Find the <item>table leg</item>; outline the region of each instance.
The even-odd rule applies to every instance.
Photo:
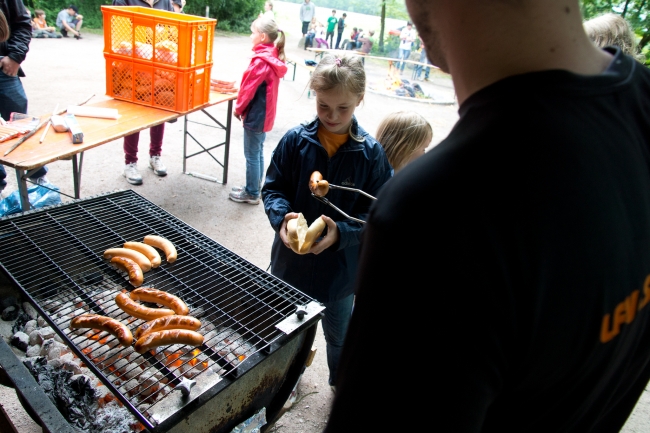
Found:
[[[225,135],[224,162],[223,183],[224,184],[228,183],[227,182],[228,167],[229,159],[230,137],[232,121],[233,100],[229,100],[228,102],[226,126]]]
[[[77,154],[73,155],[72,159],[73,171],[73,176],[74,196],[75,200],[80,198],[80,187],[81,175],[83,160],[83,151],[79,155],[79,161],[77,158]]]
[[[15,169],[16,173],[20,199],[21,204],[21,208],[23,212],[30,210],[30,205],[28,195],[27,185],[26,180],[27,174],[25,170],[19,169]]]
[[[184,117],[184,123],[183,144],[183,172],[184,174],[188,174],[186,170],[187,150],[187,127],[188,117],[186,114]]]

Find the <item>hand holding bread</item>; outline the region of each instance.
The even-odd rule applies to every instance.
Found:
[[[297,217],[293,217],[287,220],[285,216],[286,228],[286,234],[287,242],[284,243],[289,246],[296,254],[307,254],[314,243],[322,233],[326,226],[326,221],[321,217],[319,217],[309,226],[302,213],[299,213]]]

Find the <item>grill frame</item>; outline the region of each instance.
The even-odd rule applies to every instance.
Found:
[[[317,321],[320,320],[322,308],[317,313],[305,318],[303,324],[288,334],[277,330],[276,325],[294,314],[296,306],[316,302],[308,296],[235,254],[131,190],[118,191],[0,219],[0,240],[5,246],[12,236],[19,235],[27,246],[22,252],[35,252],[42,257],[57,251],[64,245],[58,237],[66,236],[78,247],[73,257],[82,258],[76,263],[75,259],[44,257],[45,263],[37,262],[41,257],[23,257],[13,260],[14,253],[0,253],[0,267],[22,293],[67,345],[148,430],[155,431],[163,425],[168,429],[174,421],[201,407],[194,402],[200,395],[202,400],[213,397],[229,386],[237,384],[237,380],[260,364],[268,357],[305,331],[313,343]],[[199,298],[205,314],[200,318],[219,327],[233,327],[244,342],[256,348],[243,360],[227,369],[210,354],[210,368],[218,364],[225,373],[218,382],[195,393],[176,410],[162,418],[144,415],[136,406],[134,401],[118,389],[105,372],[78,345],[78,337],[61,325],[66,321],[57,319],[48,301],[58,294],[62,284],[47,284],[41,279],[29,278],[26,272],[16,272],[16,267],[23,265],[30,269],[39,268],[33,275],[44,275],[48,266],[67,284],[66,288],[86,298],[82,303],[94,313],[114,316],[93,300],[89,287],[97,285],[115,287],[115,294],[128,285],[124,276],[110,266],[102,257],[103,250],[120,245],[114,240],[97,240],[97,246],[94,238],[108,237],[105,233],[111,234],[122,243],[129,240],[140,240],[147,234],[158,234],[171,240],[179,251],[179,260],[174,264],[168,264],[163,260],[161,267],[146,274],[144,287],[154,282],[153,286],[179,295],[193,306]],[[228,305],[220,290],[214,299],[206,300],[212,293],[205,293],[206,288],[196,289],[196,285],[203,282],[202,275],[188,274],[183,263],[190,260],[205,262],[203,268],[218,262],[219,270],[190,267],[191,271],[204,270],[220,280],[217,288],[245,293],[246,299],[226,313],[210,318],[217,311]],[[101,228],[92,233],[92,243],[76,232],[77,228],[67,220],[73,217],[81,228],[85,223],[82,217],[93,218],[98,216],[92,212],[109,213],[109,217],[99,220]],[[27,231],[51,223],[57,229],[38,239]],[[144,354],[156,370],[165,371],[166,367],[151,355]],[[270,324],[257,333],[247,328],[257,327],[261,316]],[[102,276],[101,282],[92,283],[96,272]],[[299,357],[307,357],[302,348]],[[262,311],[257,308],[263,305],[267,309]],[[128,325],[134,331],[137,325]],[[126,227],[126,223],[137,227]]]

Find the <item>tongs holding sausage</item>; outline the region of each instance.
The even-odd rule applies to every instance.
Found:
[[[377,200],[375,197],[359,189],[346,187],[330,184],[328,181],[324,180],[321,173],[316,171],[311,174],[309,188],[314,198],[331,207],[346,218],[359,223],[365,224],[365,221],[350,216],[333,204],[327,199],[324,197],[329,191],[329,189],[337,189],[349,191],[361,194],[373,200]]]

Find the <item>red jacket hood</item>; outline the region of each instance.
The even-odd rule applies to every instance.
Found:
[[[267,44],[259,44],[252,48],[255,54],[254,53],[253,58],[257,58],[262,60],[266,62],[272,69],[278,78],[283,78],[287,71],[287,66],[283,61],[278,58],[278,51],[274,44],[269,43]]]

